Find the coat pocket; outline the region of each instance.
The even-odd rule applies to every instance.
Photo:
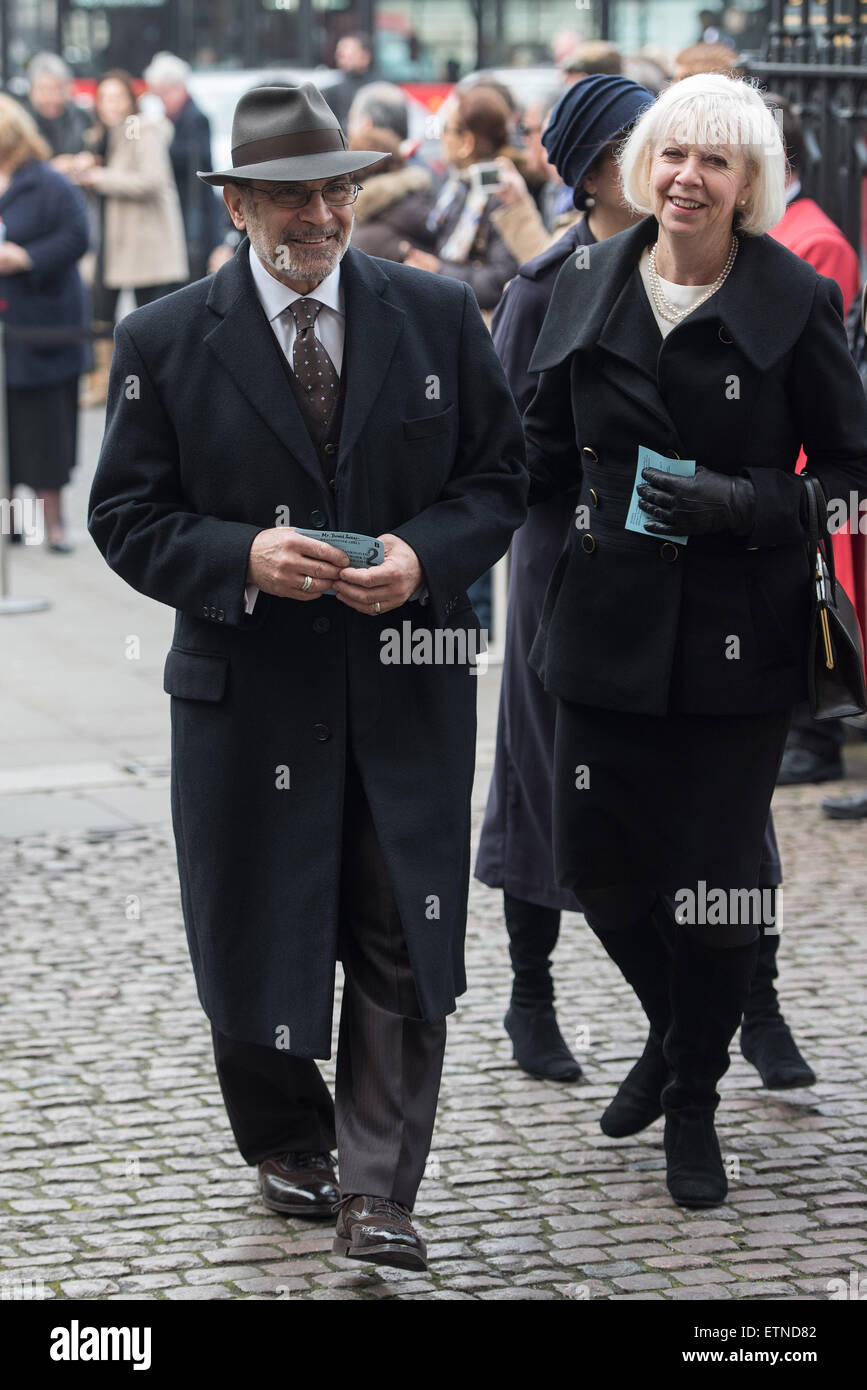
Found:
[[[172,648],[168,653],[164,669],[164,690],[172,696],[192,700],[218,701],[224,698],[228,668],[228,655]]]
[[[450,427],[454,415],[455,407],[454,403],[436,414],[402,421],[405,440],[425,439],[443,433]]]

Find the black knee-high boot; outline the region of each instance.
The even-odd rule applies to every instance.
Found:
[[[584,910],[585,918],[599,941],[633,989],[649,1021],[650,1031],[642,1054],[619,1087],[614,1098],[600,1118],[600,1127],[607,1136],[617,1138],[626,1137],[639,1132],[662,1115],[661,1093],[670,1075],[663,1053],[663,1039],[670,1023],[669,982],[670,958],[668,949],[657,927],[657,908],[635,923],[610,930],[588,903]]]
[[[560,913],[514,897],[504,891],[504,910],[514,977],[510,1004],[504,1020],[506,1030],[512,1040],[514,1057],[520,1067],[533,1077],[561,1081],[574,1081],[582,1076],[581,1068],[562,1037],[554,1008],[554,991],[549,959],[559,936]]]
[[[676,939],[671,972],[671,1022],[664,1041],[664,1053],[672,1075],[661,1096],[666,1119],[665,1136],[668,1190],[678,1204],[688,1207],[716,1206],[725,1199],[728,1186],[714,1124],[714,1114],[720,1098],[715,1086],[729,1067],[729,1045],[740,1022],[748,994],[758,949],[757,940],[745,946],[709,947],[684,931]]]
[[[813,1085],[816,1080],[815,1073],[802,1056],[780,1010],[774,982],[778,974],[776,958],[780,937],[763,929],[755,971],[741,1029],[741,1049],[745,1059],[757,1068],[766,1087],[770,1089],[783,1089]]]

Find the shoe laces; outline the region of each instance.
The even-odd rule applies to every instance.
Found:
[[[314,1152],[290,1151],[284,1157],[283,1162],[286,1167],[292,1169],[333,1169],[333,1163],[331,1153],[320,1151]]]
[[[360,1197],[362,1201],[367,1201],[370,1205],[369,1216],[381,1215],[393,1220],[409,1222],[409,1208],[393,1199],[378,1197],[365,1197],[364,1194],[351,1193],[340,1198],[336,1203],[332,1204],[332,1212],[337,1213]]]

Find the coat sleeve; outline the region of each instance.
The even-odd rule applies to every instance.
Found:
[[[58,175],[58,181],[52,184],[51,193],[42,201],[40,222],[43,229],[40,235],[24,245],[32,264],[27,274],[36,277],[53,278],[63,274],[81,258],[88,249],[89,230],[86,210],[82,196],[64,177]]]
[[[529,372],[528,366],[544,314],[545,301],[536,284],[525,280],[519,274],[511,281],[499,303],[491,321],[491,336],[519,410],[524,410],[533,398],[538,382],[538,374]]]
[[[527,483],[520,418],[487,329],[472,295],[465,286],[459,341],[459,438],[452,472],[438,500],[393,531],[413,548],[421,564],[437,620],[445,621],[451,612],[450,600],[461,594],[506,552],[512,532],[525,520]]]
[[[809,319],[794,349],[788,381],[788,397],[807,460],[805,469],[820,480],[827,499],[848,498],[851,491],[867,496],[867,399],[848,346],[842,315],[842,296],[838,285],[828,278],[819,278]],[[751,479],[756,491],[756,524],[746,544],[757,547],[790,544],[804,539],[806,516],[803,485],[798,475],[775,468],[746,468],[743,474]]]
[[[244,603],[249,550],[261,527],[198,514],[182,490],[177,436],[130,332],[122,323],[117,326],[108,392],[105,434],[90,497],[88,530],[111,568],[137,591],[195,617],[222,615],[221,622],[236,626],[248,626]]]
[[[491,226],[483,263],[440,261],[440,273],[451,278],[461,280],[471,287],[482,310],[491,310],[497,305],[506,284],[517,272],[518,265],[499,233]]]
[[[528,500],[530,506],[555,496],[573,491],[580,483],[580,457],[576,440],[576,427],[572,407],[571,382],[571,354],[540,374],[537,389],[523,417],[530,485]]]
[[[557,238],[548,231],[531,196],[527,196],[512,205],[502,205],[493,209],[490,221],[505,242],[508,249],[519,264],[533,259],[549,248]]]
[[[130,137],[130,142],[136,146],[136,158],[135,167],[122,167],[115,161],[94,170],[94,186],[97,193],[109,197],[115,197],[141,201],[157,195],[167,176],[172,177],[165,137],[158,126],[142,121],[138,129],[139,133],[134,139]],[[123,132],[119,139],[128,139]]]

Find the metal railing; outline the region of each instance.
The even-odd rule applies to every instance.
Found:
[[[807,157],[799,175],[804,189],[840,227],[856,249],[862,252],[862,191],[867,162],[867,0],[839,0],[834,7],[825,0],[770,0],[767,38],[761,54],[743,54],[742,69],[785,98],[798,110],[804,129]]]

